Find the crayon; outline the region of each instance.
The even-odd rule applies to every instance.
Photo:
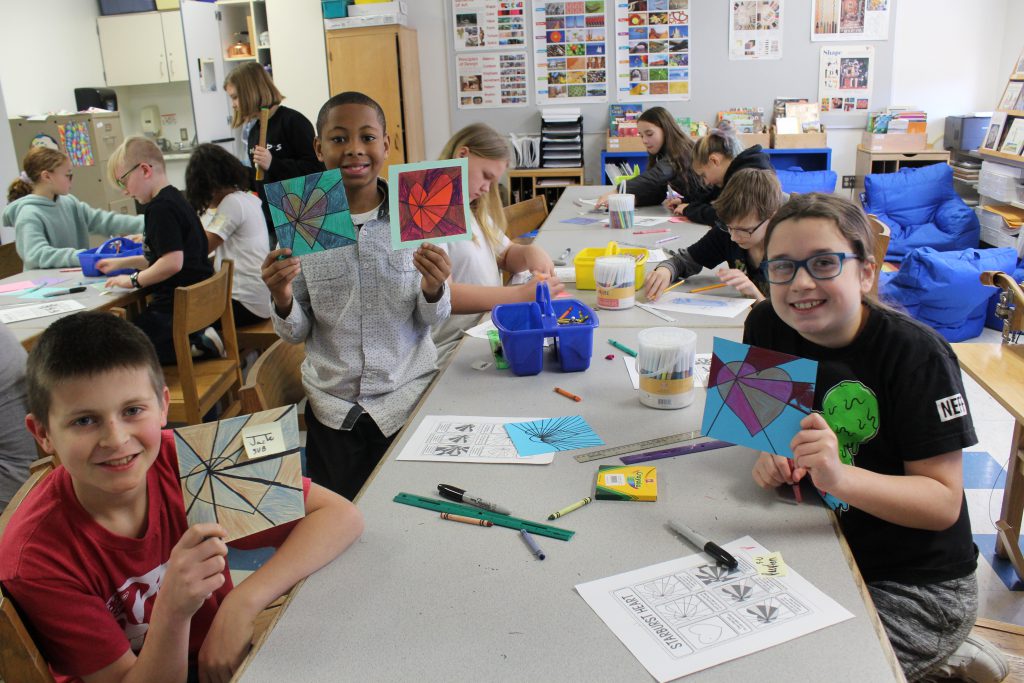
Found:
[[[440,515],[441,519],[465,523],[467,524],[485,527],[492,527],[493,523],[488,520],[475,518],[454,514],[442,512]]]
[[[592,497],[585,497],[585,498],[570,505],[548,516],[549,521],[550,520],[556,519],[582,507],[592,501]]]
[[[557,393],[565,397],[580,403],[583,399],[579,396],[561,388],[555,386],[554,391]]]

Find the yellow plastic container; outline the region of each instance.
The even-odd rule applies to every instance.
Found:
[[[646,248],[620,248],[617,242],[611,240],[605,248],[586,248],[577,253],[574,259],[574,265],[576,273],[576,290],[596,290],[596,284],[594,273],[595,259],[600,256],[625,255],[633,256],[636,260],[635,281],[635,290],[640,290],[643,286],[645,274],[645,267],[650,254]]]

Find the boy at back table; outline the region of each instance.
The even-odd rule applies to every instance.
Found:
[[[36,486],[14,514],[0,542],[0,580],[32,627],[36,642],[59,681],[177,683],[187,680],[227,681],[250,647],[255,616],[293,585],[339,555],[362,531],[361,513],[346,500],[304,479],[305,518],[244,538],[245,547],[280,546],[275,554],[235,589],[226,567],[225,529],[214,523],[187,525],[173,434],[160,428],[166,423],[168,394],[153,347],[144,334],[132,324],[106,313],[84,312],[58,320],[45,331],[29,356],[27,374],[29,412],[25,422],[41,447],[63,463]]]
[[[340,169],[357,236],[355,244],[295,258],[287,248],[271,251],[263,265],[263,279],[272,294],[274,328],[289,343],[305,342],[306,357],[302,366],[303,385],[309,400],[306,410],[308,474],[312,479],[352,500],[366,481],[436,373],[436,352],[429,328],[450,314],[450,292],[445,283],[452,271],[446,251],[428,243],[414,250],[392,250],[388,203],[388,185],[377,177],[390,150],[384,114],[378,103],[360,92],[344,92],[329,99],[320,110],[316,124],[315,152],[329,170]]]
[[[112,153],[107,166],[108,180],[144,206],[144,254],[140,256],[107,258],[97,262],[97,269],[104,273],[127,268],[134,269],[133,273],[113,276],[107,280],[106,287],[137,288],[147,287],[151,289],[151,298],[145,310],[132,321],[143,330],[153,343],[161,364],[176,364],[172,333],[174,289],[202,282],[213,275],[206,234],[196,213],[179,190],[168,182],[162,153],[155,143],[145,137],[135,136],[127,139]],[[193,356],[222,356],[223,346],[219,336],[211,327],[204,332],[193,335]]]

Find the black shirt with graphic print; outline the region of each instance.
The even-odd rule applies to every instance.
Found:
[[[754,306],[745,323],[743,342],[819,361],[814,407],[821,412],[839,439],[841,459],[857,466],[886,475],[904,475],[904,461],[921,460],[968,447],[978,442],[964,394],[959,364],[949,344],[929,328],[893,310],[871,307],[865,327],[850,345],[837,349],[824,348],[806,340],[779,318],[769,300]],[[964,577],[976,571],[977,550],[972,540],[966,498],[962,494],[959,518],[951,527],[941,531],[915,529],[888,522],[853,507],[839,506],[839,520],[862,574],[867,581],[891,580],[909,584],[926,584]]]

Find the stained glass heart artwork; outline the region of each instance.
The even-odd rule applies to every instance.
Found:
[[[467,181],[468,165],[466,158],[389,166],[389,205],[393,249],[413,248],[424,242],[441,243],[468,239],[472,238]]]
[[[328,171],[266,184],[264,187],[272,220],[280,247],[291,249],[294,257],[355,244],[356,234],[343,184],[340,169]]]

